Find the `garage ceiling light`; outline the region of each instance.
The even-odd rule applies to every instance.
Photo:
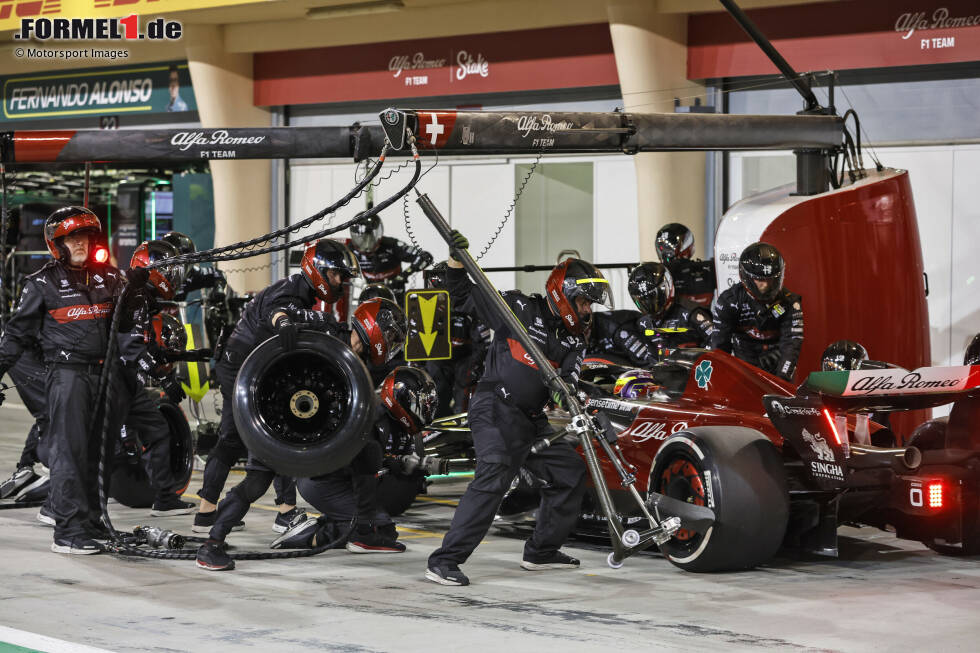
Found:
[[[334,18],[390,12],[400,10],[404,8],[403,0],[372,0],[372,1],[311,8],[306,13],[306,17],[312,19]]]

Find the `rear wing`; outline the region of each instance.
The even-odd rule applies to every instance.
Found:
[[[967,397],[980,397],[980,365],[975,366],[924,367],[911,371],[900,368],[873,370],[831,371],[810,373],[805,383],[800,389],[800,393],[816,393],[820,395],[824,405],[836,412],[881,412],[930,408],[958,401]]]

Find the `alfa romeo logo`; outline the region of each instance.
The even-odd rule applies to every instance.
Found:
[[[384,112],[384,118],[387,123],[391,125],[395,125],[399,120],[399,116],[398,112],[392,109],[390,109]]]
[[[701,361],[695,370],[695,379],[699,388],[703,389],[707,388],[713,372],[713,368],[711,362],[706,359]]]

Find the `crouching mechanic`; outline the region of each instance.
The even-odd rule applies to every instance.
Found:
[[[548,483],[542,490],[537,522],[532,536],[525,544],[521,567],[530,570],[579,567],[579,561],[559,550],[576,522],[585,490],[586,466],[571,444],[557,443],[534,455],[530,447],[549,427],[543,411],[551,396],[535,364],[498,313],[491,299],[469,281],[461,263],[451,258],[447,275],[452,300],[458,307],[472,298],[479,319],[496,332],[486,358],[485,372],[470,403],[469,418],[477,461],[474,477],[461,499],[442,545],[430,555],[425,578],[443,585],[469,585],[468,579],[458,567],[466,561],[486,534],[503,497],[522,466]],[[593,302],[611,307],[608,283],[592,264],[570,257],[555,267],[546,283],[547,298],[511,291],[503,293],[504,300],[566,382],[576,384],[585,348],[584,335],[591,321]],[[467,249],[468,243],[462,235],[454,231],[454,248]]]
[[[216,365],[216,370],[223,401],[218,442],[210,453],[204,471],[203,486],[199,492],[201,504],[192,529],[196,532],[210,532],[215,525],[217,503],[231,467],[248,452],[237,431],[233,413],[233,399],[236,379],[239,369],[253,349],[272,336],[279,334],[288,346],[295,346],[297,326],[292,314],[297,311],[309,311],[318,299],[330,306],[340,298],[343,284],[360,273],[357,262],[347,247],[335,240],[323,239],[309,246],[304,253],[301,263],[301,273],[294,274],[267,287],[245,306],[241,318],[231,334]],[[279,476],[275,482],[280,513],[274,525],[274,531],[284,532],[298,514],[295,507],[295,481]],[[322,323],[322,330],[335,328],[336,322],[320,312],[310,312],[310,318]],[[235,529],[242,528],[243,524],[232,524]]]
[[[740,254],[739,267],[740,282],[720,294],[713,306],[715,329],[711,342],[713,348],[721,349],[765,371],[787,380],[793,379],[804,337],[804,327],[801,297],[783,288],[785,265],[783,258],[774,246],[764,243],[753,243]]]
[[[290,351],[296,347],[297,328],[299,324],[328,334],[350,343],[351,349],[371,366],[385,365],[403,349],[406,332],[404,313],[392,302],[379,298],[366,301],[355,309],[349,335],[345,325],[340,325],[328,313],[306,309],[290,308],[273,314],[284,351]],[[218,508],[216,520],[207,540],[198,550],[197,566],[211,571],[232,570],[235,562],[224,550],[224,540],[233,527],[247,514],[250,504],[262,497],[271,485],[275,472],[250,455],[245,479],[229,492]],[[351,536],[371,539],[375,534],[372,523],[367,525],[372,531]],[[291,523],[290,528],[306,519],[305,513]],[[376,473],[377,469],[366,471],[362,467],[356,474]],[[281,325],[284,319],[289,325]]]
[[[347,550],[354,553],[397,553],[405,551],[405,545],[398,541],[395,524],[379,504],[377,493],[379,483],[378,474],[383,464],[384,449],[389,442],[406,436],[415,438],[434,416],[437,403],[435,383],[422,369],[401,366],[392,371],[380,385],[373,435],[348,467],[319,477],[297,480],[299,493],[323,515],[316,520],[308,520],[298,525],[273,542],[272,548],[313,548],[339,539],[348,528],[351,521],[356,517],[356,524],[345,545]]]
[[[126,373],[121,380],[122,391],[128,405],[124,433],[129,437],[137,433],[149,481],[157,493],[150,514],[154,516],[170,516],[194,513],[194,504],[180,500],[178,493],[182,489],[180,481],[173,476],[170,457],[170,428],[159,407],[159,396],[146,388],[154,380],[173,403],[179,404],[185,395],[167,358],[178,353],[162,349],[156,342],[154,320],[160,321],[158,300],[172,300],[183,282],[183,265],[169,265],[148,269],[150,265],[159,264],[179,254],[174,247],[161,240],[143,242],[133,254],[127,276],[131,283],[131,289],[121,309],[120,332],[120,351]]]
[[[101,427],[101,406],[97,406],[97,395],[104,356],[108,345],[110,320],[116,301],[123,288],[123,278],[117,268],[92,261],[93,241],[101,231],[101,222],[94,213],[82,207],[65,207],[54,212],[45,221],[44,238],[54,260],[26,278],[17,310],[8,322],[0,343],[0,375],[7,372],[25,351],[39,342],[47,369],[45,385],[49,422],[46,437],[50,438],[50,491],[47,505],[55,521],[53,551],[57,553],[80,554],[98,554],[102,548],[93,539],[102,535],[97,483],[101,428],[90,429],[94,423]],[[114,409],[110,415],[110,432],[118,432],[120,424]]]

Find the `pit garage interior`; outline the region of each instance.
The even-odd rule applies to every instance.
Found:
[[[666,223],[680,223],[694,235],[693,258],[714,262],[715,295],[739,283],[738,255],[756,240],[776,243],[786,261],[785,287],[801,295],[806,324],[798,368],[784,381],[720,352],[661,351],[660,372],[683,373],[681,381],[649,377],[663,394],[637,402],[614,377],[638,366],[603,359],[584,368],[596,388],[548,413],[589,462],[588,448],[598,455],[578,522],[561,550],[581,561],[579,568],[527,571],[520,566],[538,501],[516,509],[526,488],[516,481],[487,534],[464,566],[468,587],[438,585],[425,578],[428,556],[441,545],[474,472],[468,424],[435,422],[413,451],[423,464],[391,510],[404,553],[364,556],[339,548],[308,557],[268,559],[278,510],[273,489],[257,500],[227,543],[237,567],[218,574],[196,567],[193,553],[209,534],[190,530],[196,515],[151,516],[152,488],[138,463],[139,500],[117,475],[107,506],[114,528],[131,538],[91,557],[51,553],[52,528],[36,519],[44,497],[0,498],[0,651],[234,651],[596,650],[639,646],[655,650],[974,650],[980,627],[980,369],[963,357],[980,327],[977,176],[980,157],[980,10],[970,1],[790,0],[717,0],[370,0],[181,0],[165,10],[151,0],[53,9],[36,17],[168,19],[181,22],[180,39],[110,43],[128,53],[115,61],[22,56],[14,36],[33,3],[0,3],[4,207],[7,213],[1,300],[8,325],[28,276],[49,260],[43,218],[61,206],[85,205],[100,217],[107,260],[125,270],[138,244],[177,231],[191,236],[200,255],[186,263],[221,271],[227,286],[189,293],[172,307],[186,331],[186,349],[214,346],[253,295],[300,268],[307,243],[322,236],[349,242],[358,216],[380,205],[384,234],[447,259],[447,235],[416,192],[426,195],[446,224],[468,237],[471,253],[493,287],[542,293],[555,261],[571,255],[597,264],[618,310],[635,308],[628,281],[635,263],[659,260],[654,237]],[[679,496],[655,447],[677,452],[691,425],[710,457],[717,425],[749,426],[786,465],[776,501],[748,502],[736,521],[724,511],[726,467],[692,466],[699,478]],[[176,365],[185,396],[169,418],[186,482],[181,499],[198,505],[206,460],[218,436],[222,399],[210,360]],[[8,373],[0,415],[0,480],[16,470],[33,418]],[[823,347],[841,338],[862,342],[876,367],[820,372]],[[183,557],[129,533],[144,525],[184,536]],[[223,258],[220,250],[279,230],[289,235],[260,242],[261,255]],[[726,537],[746,562],[697,564]],[[95,94],[99,84],[142,84],[150,96]],[[737,539],[732,524],[765,524],[757,538]],[[244,458],[230,472],[225,492],[246,478]],[[767,465],[765,456],[744,475],[752,486]],[[313,520],[321,513],[300,495],[297,505]],[[590,426],[574,431],[576,411],[591,415]],[[352,304],[368,280],[360,277],[348,288]],[[427,276],[417,270],[406,287],[422,289]],[[753,29],[777,52],[773,60],[755,40]],[[73,45],[35,40],[46,49]]]

